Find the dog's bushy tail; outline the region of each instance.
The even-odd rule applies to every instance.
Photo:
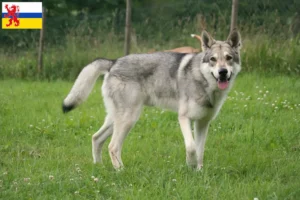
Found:
[[[98,77],[102,74],[109,72],[109,71],[112,66],[114,62],[113,60],[101,59],[96,59],[96,60],[84,67],[78,76],[71,90],[65,99],[64,99],[62,108],[64,113],[71,111],[73,109],[80,104],[85,100],[86,100],[92,90],[95,83]]]

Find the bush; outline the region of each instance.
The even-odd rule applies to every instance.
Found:
[[[0,57],[3,61],[0,67],[0,78],[42,79],[53,80],[57,79],[74,80],[82,68],[93,60],[98,57],[113,58],[117,58],[123,55],[123,34],[118,34],[111,30],[102,30],[100,25],[97,29],[93,29],[84,23],[83,25],[69,30],[62,44],[46,44],[44,53],[43,70],[42,74],[37,74],[37,52],[36,43],[33,42],[31,46],[26,49],[18,51],[14,53],[8,51],[0,53]],[[251,26],[242,26],[241,33],[243,37],[242,60],[243,72],[254,71],[276,74],[286,74],[291,75],[293,74],[300,75],[300,36],[292,38],[284,36],[271,36],[263,33],[255,34],[251,34]],[[144,38],[135,30],[140,29],[144,26],[147,31],[147,22],[134,27],[132,37],[132,46],[131,53],[146,53],[153,49],[157,51],[175,48],[182,46],[192,46],[196,48],[200,48],[200,44],[189,36],[192,33],[199,33],[200,28],[198,19],[191,19],[185,18],[177,24],[165,31],[157,31]],[[221,39],[225,40],[229,32],[224,25],[222,27],[221,20],[216,20],[220,25],[216,30],[211,25],[207,25],[209,31],[213,34],[216,39]]]

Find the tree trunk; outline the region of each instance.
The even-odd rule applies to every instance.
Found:
[[[125,35],[125,39],[124,50],[124,54],[127,55],[130,53],[130,48],[131,32],[131,0],[126,0],[127,7],[126,8],[126,18]]]
[[[230,29],[231,31],[236,28],[237,28],[237,24],[238,10],[238,0],[232,0],[232,6],[231,21],[231,29]]]
[[[43,67],[43,51],[44,35],[44,30],[45,26],[44,28],[45,22],[45,14],[46,16],[45,10],[46,9],[42,8],[42,29],[40,31],[39,45],[38,54],[38,60],[37,71],[39,75],[42,71]]]

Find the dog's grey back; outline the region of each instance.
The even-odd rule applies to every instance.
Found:
[[[179,67],[184,57],[188,56],[191,60],[196,54],[187,54],[162,52],[151,54],[134,54],[118,59],[111,69],[105,80],[107,89],[112,92],[110,96],[115,97],[117,91],[123,93],[126,91],[122,91],[115,87],[116,84],[120,86],[125,84],[130,85],[130,89],[124,96],[121,100],[123,100],[129,96],[137,89],[140,93],[140,98],[143,98],[143,103],[147,105],[152,105],[159,106],[177,111],[177,105],[179,95],[178,84],[178,75]],[[184,63],[187,65],[190,63]]]

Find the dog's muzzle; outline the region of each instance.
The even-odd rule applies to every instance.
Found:
[[[227,76],[228,74],[228,70],[226,68],[222,68],[217,72],[219,73],[219,77],[217,79],[214,75],[212,71],[211,73],[212,75],[216,80],[218,84],[218,88],[222,90],[226,89],[227,87],[228,89],[230,79],[231,79],[232,74],[231,72],[229,77]]]

